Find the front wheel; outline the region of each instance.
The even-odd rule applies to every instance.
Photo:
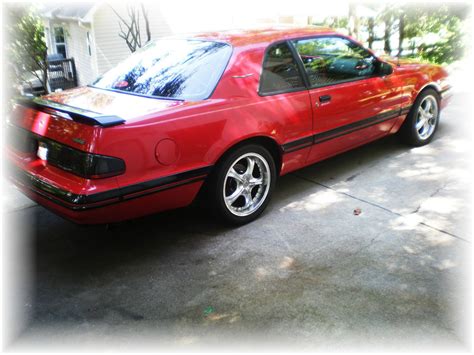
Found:
[[[210,183],[211,202],[213,205],[215,212],[227,222],[234,224],[245,224],[255,219],[261,214],[268,204],[274,188],[276,179],[276,169],[273,157],[264,147],[257,145],[248,145],[239,148],[225,157],[221,163],[216,167],[217,169]]]
[[[438,126],[439,120],[439,95],[434,89],[428,89],[420,94],[409,113],[401,129],[400,133],[403,140],[407,143],[414,146],[422,146],[428,144],[433,138]]]

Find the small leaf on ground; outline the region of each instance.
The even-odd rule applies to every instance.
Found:
[[[214,312],[214,308],[212,306],[208,306],[204,311],[204,315],[207,316]]]

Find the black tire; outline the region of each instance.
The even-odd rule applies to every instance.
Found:
[[[207,201],[216,217],[228,224],[237,225],[242,225],[250,222],[259,217],[269,203],[276,183],[277,173],[273,156],[267,149],[259,145],[253,144],[249,144],[238,148],[225,155],[215,168],[206,184],[207,196]],[[241,196],[234,202],[235,208],[232,204],[229,208],[226,203],[225,196],[227,189],[231,189],[232,177],[226,177],[231,168],[237,166],[247,171],[248,167],[244,165],[248,158],[258,160],[263,159],[267,165],[262,162],[258,161],[255,166],[253,173],[258,179],[260,170],[265,170],[268,166],[268,173],[263,175],[267,176],[269,180],[267,184],[260,190],[260,185],[251,187],[248,181],[246,186],[247,192],[257,201],[257,191],[262,191],[261,203],[255,204],[255,210],[251,211],[248,215],[236,215],[237,212],[230,209],[239,209],[238,204],[242,202],[238,199],[243,199],[242,204],[245,205],[246,200],[245,196]],[[240,183],[235,179],[234,184],[238,187]],[[239,186],[243,188],[245,182]],[[240,212],[245,214],[245,211]],[[262,175],[262,181],[264,180]]]
[[[420,93],[407,116],[401,128],[399,133],[402,140],[404,143],[414,146],[422,146],[431,142],[437,130],[439,122],[440,108],[440,95],[433,89],[426,89]],[[420,121],[421,117],[419,112],[420,106],[425,104],[429,98],[433,98],[433,103],[436,102],[436,112],[431,119],[429,119],[431,129],[426,132],[426,136],[423,135],[423,128],[417,129],[417,125]]]

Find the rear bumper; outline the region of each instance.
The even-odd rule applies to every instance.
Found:
[[[177,174],[120,188],[115,188],[97,193],[81,194],[74,193],[63,187],[58,186],[47,181],[40,176],[10,163],[7,167],[7,177],[28,197],[57,214],[78,224],[97,224],[117,222],[142,216],[162,211],[186,206],[192,202],[200,188],[210,168],[208,167]]]

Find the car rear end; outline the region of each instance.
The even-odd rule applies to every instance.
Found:
[[[17,102],[7,124],[6,141],[7,173],[14,183],[18,187],[29,197],[48,208],[65,217],[80,223],[95,223],[112,221],[114,213],[119,213],[113,208],[105,210],[99,208],[117,201],[109,192],[119,189],[116,176],[125,173],[126,167],[123,159],[97,153],[94,149],[103,129],[110,129],[114,126],[123,123],[123,118],[102,115],[84,110],[80,110],[47,100],[35,99],[28,100],[22,99]]]
[[[192,202],[210,168],[194,154],[180,154],[190,149],[189,142],[200,130],[188,128],[188,120],[181,120],[179,125],[176,119],[189,115],[212,94],[229,60],[232,50],[226,43],[203,40],[172,39],[158,41],[148,45],[97,79],[93,85],[56,93],[40,98],[21,99],[17,101],[8,123],[6,155],[8,162],[8,173],[14,183],[29,197],[60,215],[79,223],[91,224],[116,222],[187,205]]]
[[[189,170],[188,166],[162,165],[155,157],[155,147],[160,135],[157,131],[147,139],[140,124],[126,124],[125,120],[115,115],[102,114],[70,106],[52,100],[35,99],[18,101],[9,119],[6,135],[7,141],[4,155],[7,161],[6,172],[12,182],[28,197],[59,215],[80,224],[94,224],[111,223],[188,205],[194,199],[207,173],[207,168]],[[151,102],[154,106],[173,106],[173,101],[166,103],[146,98],[137,98],[123,94],[116,94],[122,102],[147,110],[146,105]]]

